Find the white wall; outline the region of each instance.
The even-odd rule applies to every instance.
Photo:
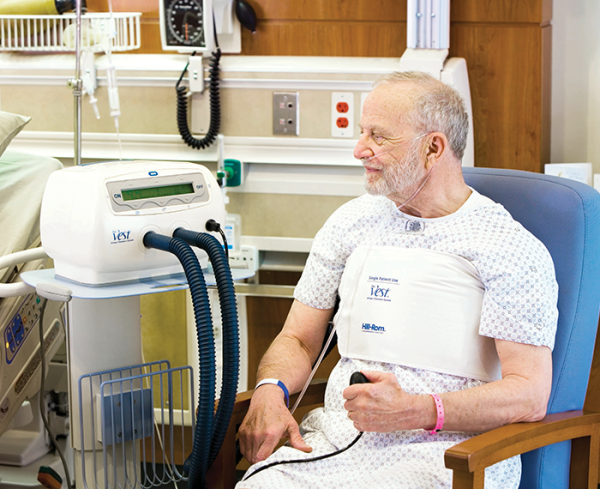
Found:
[[[552,163],[593,162],[594,173],[600,173],[600,92],[600,24],[600,0],[553,0],[552,109],[551,158]]]

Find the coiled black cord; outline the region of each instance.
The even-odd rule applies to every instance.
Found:
[[[177,105],[177,124],[181,136],[187,145],[195,149],[205,149],[213,143],[220,130],[221,111],[220,104],[219,76],[220,70],[219,64],[221,56],[221,49],[218,47],[212,54],[209,65],[210,109],[210,123],[209,128],[204,138],[200,139],[196,139],[190,132],[188,124],[188,103],[187,88],[180,85],[184,74],[188,68],[189,62],[185,67],[176,85]]]

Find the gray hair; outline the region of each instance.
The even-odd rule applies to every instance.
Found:
[[[463,157],[466,145],[469,126],[468,117],[463,99],[457,91],[426,73],[414,71],[396,72],[379,77],[373,84],[373,89],[385,84],[400,83],[409,83],[418,89],[408,95],[412,99],[414,110],[410,113],[404,115],[417,133],[441,132],[447,137],[451,150],[460,161]]]

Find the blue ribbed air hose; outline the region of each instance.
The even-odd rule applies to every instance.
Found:
[[[154,248],[172,253],[178,258],[182,265],[190,288],[195,315],[199,353],[200,371],[200,381],[198,406],[192,455],[190,461],[188,487],[195,489],[206,487],[206,472],[209,465],[209,457],[214,429],[215,378],[216,374],[215,361],[215,349],[210,306],[205,282],[201,267],[194,252],[189,245],[179,238],[173,238],[149,231],[143,238],[143,244],[149,248]]]
[[[179,228],[173,233],[175,237],[179,238],[190,244],[206,251],[212,264],[217,283],[221,311],[223,330],[223,378],[219,402],[215,418],[214,431],[210,452],[209,461],[209,467],[218,454],[226,434],[235,402],[239,377],[239,328],[234,285],[228,261],[221,244],[214,236],[206,233],[200,233]]]

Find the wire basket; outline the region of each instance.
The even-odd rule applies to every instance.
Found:
[[[63,14],[61,15],[0,15],[0,51],[57,52],[74,52],[76,35],[76,14]],[[106,13],[87,13],[81,16],[81,49],[96,52],[101,52],[106,50],[108,42],[112,41],[110,47],[112,52],[128,51],[138,49],[141,43],[140,26],[141,13],[114,13],[111,20],[111,15]],[[111,31],[115,32],[114,37],[110,35]]]
[[[80,439],[82,454],[80,462],[84,489],[147,489],[170,483],[187,480],[181,470],[186,458],[186,446],[191,446],[193,442],[195,405],[193,397],[193,375],[191,367],[170,368],[167,360],[100,372],[82,376],[79,381]],[[185,425],[191,425],[191,430],[186,430]]]

